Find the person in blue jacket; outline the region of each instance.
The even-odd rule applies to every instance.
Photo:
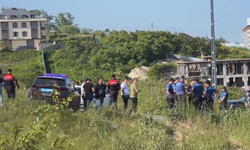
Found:
[[[225,86],[221,89],[222,91],[219,102],[220,106],[220,110],[224,110],[223,109],[227,110],[227,107],[228,103],[227,105],[228,97],[229,96]]]
[[[205,83],[206,90],[205,91],[205,97],[204,97],[206,101],[206,106],[207,104],[208,109],[212,111],[213,110],[213,106],[214,102],[213,96],[218,93],[218,90],[214,89],[211,85],[211,83],[208,79]]]
[[[169,83],[166,88],[167,102],[170,109],[172,109],[175,103],[174,97],[174,93],[173,84],[175,80],[172,78],[169,80]]]

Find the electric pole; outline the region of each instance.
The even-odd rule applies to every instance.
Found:
[[[214,5],[213,0],[210,0],[211,4],[210,3],[211,11],[211,48],[212,64],[212,80],[213,86],[216,90],[217,88],[217,70],[216,55],[215,39],[215,34],[214,19]]]

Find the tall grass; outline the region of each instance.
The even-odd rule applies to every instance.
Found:
[[[166,81],[149,81],[138,83],[138,89],[142,90],[138,98],[138,112],[131,115],[126,111],[123,111],[123,105],[119,96],[118,102],[119,111],[112,110],[112,107],[99,109],[90,109],[86,112],[77,112],[75,113],[70,110],[58,110],[54,107],[43,103],[33,102],[27,101],[26,97],[27,89],[21,89],[17,91],[18,98],[14,101],[10,101],[0,108],[0,148],[3,149],[54,149],[66,149],[87,149],[109,149],[114,150],[141,149],[145,150],[186,149],[194,150],[199,149],[250,149],[249,141],[250,127],[249,110],[236,110],[235,112],[227,111],[219,111],[217,102],[215,103],[214,112],[206,112],[198,115],[191,105],[186,112],[178,107],[172,110],[168,109],[166,101],[165,91]],[[155,119],[152,115],[160,115],[161,119]],[[151,114],[152,117],[146,116]],[[6,103],[6,95],[4,97]]]

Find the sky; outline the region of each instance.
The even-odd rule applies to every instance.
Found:
[[[210,18],[210,0],[0,0],[1,6],[8,7],[24,8],[28,10],[35,9],[42,9],[53,15],[63,12],[69,12],[74,15],[75,19],[74,23],[79,25],[82,28],[90,28],[96,30],[103,30],[107,28],[111,30],[125,30],[129,31],[142,30],[152,30],[152,22],[153,24],[153,30],[160,30],[174,32],[184,32],[193,36],[198,36],[211,37],[210,31],[211,27]],[[247,24],[247,18],[250,18],[250,0],[214,0],[215,18],[215,26],[216,38],[222,37],[231,42],[243,42],[242,30]]]

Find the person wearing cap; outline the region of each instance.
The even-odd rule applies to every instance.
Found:
[[[197,81],[200,81],[196,78],[195,78],[191,81],[193,82],[192,93],[194,97],[195,101],[194,104],[195,108],[197,111],[201,111],[202,109],[203,101],[203,97],[202,99],[204,89],[202,84],[199,82]]]
[[[17,87],[19,90],[19,85],[15,77],[12,73],[12,69],[8,69],[8,71],[6,75],[4,77],[4,87],[8,96],[8,99],[12,98],[15,99],[16,95],[15,88]]]
[[[222,91],[219,102],[220,106],[220,110],[225,109],[227,109],[227,103],[228,97],[228,93],[225,86],[221,89]]]
[[[211,85],[211,83],[208,79],[205,83],[206,91],[205,89],[205,94],[204,98],[207,100],[206,103],[209,109],[210,110],[212,111],[213,110],[213,106],[214,102],[213,96],[218,93],[218,90],[214,89]]]
[[[172,109],[174,105],[175,101],[174,100],[174,93],[173,84],[175,80],[172,78],[169,80],[169,83],[166,87],[167,101],[169,108]]]
[[[2,92],[2,88],[3,78],[4,77],[2,73],[1,68],[0,69],[0,106],[3,106],[2,100],[3,100]]]
[[[174,94],[174,101],[177,101],[177,96],[176,91],[177,93],[176,88],[176,84],[179,82],[180,78],[178,77],[176,77],[174,82],[172,86],[173,86]]]
[[[186,88],[185,90],[186,84],[186,80],[184,76],[183,75],[180,79],[180,80],[176,85],[176,91],[178,104],[179,103],[182,105],[184,105],[184,109],[186,110],[186,97],[187,99],[186,94]]]

